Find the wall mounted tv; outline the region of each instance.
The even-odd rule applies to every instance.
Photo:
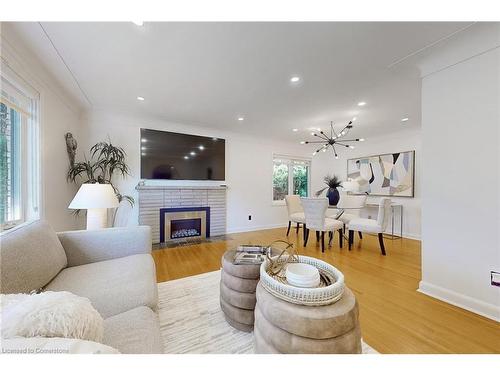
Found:
[[[221,181],[225,180],[225,140],[220,138],[205,137],[178,133],[146,129],[141,129],[141,179],[189,180],[216,180]]]

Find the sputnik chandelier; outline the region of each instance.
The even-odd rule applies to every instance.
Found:
[[[356,148],[352,145],[346,143],[349,142],[361,142],[365,140],[363,138],[349,139],[345,139],[349,132],[353,127],[352,120],[338,133],[336,132],[333,125],[333,121],[331,122],[330,127],[331,128],[329,136],[319,129],[318,128],[318,132],[312,132],[311,134],[320,140],[308,141],[302,141],[301,144],[324,144],[312,154],[313,156],[320,152],[326,152],[331,145],[331,147],[336,159],[340,156],[338,156],[336,146],[341,147],[345,147],[353,149]]]

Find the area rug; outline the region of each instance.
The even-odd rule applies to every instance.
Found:
[[[220,270],[203,274],[166,282],[158,283],[159,301],[159,316],[164,349],[164,353],[176,354],[254,354],[253,333],[242,332],[230,326],[226,321],[219,305],[219,292]],[[363,342],[362,347],[363,354],[377,354],[375,350]]]

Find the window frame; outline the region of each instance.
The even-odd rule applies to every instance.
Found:
[[[19,106],[9,97],[4,97],[0,94],[1,100],[7,107],[9,111],[14,110],[19,118],[19,145],[20,149],[18,155],[19,160],[16,161],[20,167],[19,180],[20,185],[19,192],[19,218],[0,223],[0,231],[11,229],[26,222],[40,218],[41,214],[41,172],[40,123],[39,119],[40,97],[39,93],[28,83],[5,63],[1,61],[0,80],[6,81],[6,88],[2,87],[2,90],[13,97],[18,98],[13,91],[9,94],[10,90],[18,91],[17,95],[23,96],[29,104],[29,109],[23,108],[23,105]]]
[[[307,180],[307,197],[311,197],[311,181],[312,159],[298,156],[287,155],[277,154],[273,154],[272,161],[271,186],[271,204],[274,206],[282,206],[286,205],[285,200],[274,200],[274,166],[276,160],[283,160],[287,161],[288,169],[288,190],[287,194],[291,196],[294,192],[293,179],[293,170],[294,162],[298,162],[307,164],[308,169]]]

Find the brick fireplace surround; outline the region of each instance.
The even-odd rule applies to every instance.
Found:
[[[136,187],[139,194],[139,223],[142,225],[149,225],[152,229],[152,234],[153,244],[160,244],[160,210],[168,208],[209,207],[210,236],[224,235],[226,232],[226,186],[152,186],[144,185]]]

